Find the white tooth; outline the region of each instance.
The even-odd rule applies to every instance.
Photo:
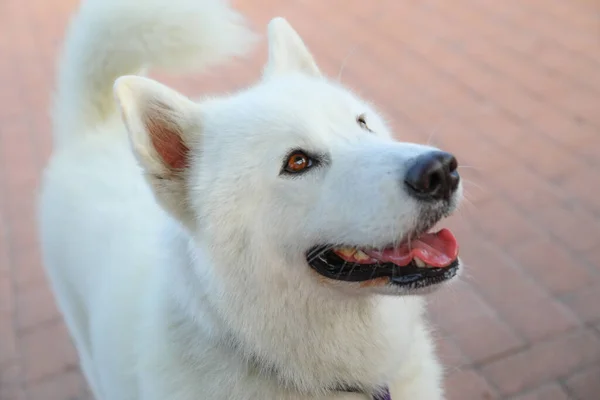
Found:
[[[370,257],[366,254],[360,250],[357,250],[355,254],[354,253],[354,258],[358,261],[365,261],[369,259]]]
[[[337,252],[344,256],[348,258],[352,257],[354,253],[356,250],[352,248],[346,247],[345,247],[338,249]]]
[[[415,256],[414,261],[418,268],[419,267],[423,268],[427,267],[427,264],[423,261],[418,258],[417,259]]]

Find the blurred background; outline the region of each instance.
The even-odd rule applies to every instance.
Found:
[[[520,400],[600,400],[600,0],[235,0],[235,4],[250,18],[256,30],[264,34],[267,21],[275,15],[286,16],[313,50],[322,70],[376,104],[387,117],[400,140],[430,143],[455,153],[461,163],[468,201],[449,223],[460,241],[462,257],[469,266],[461,281],[431,297],[430,304],[439,350],[447,368],[446,384],[449,400],[505,399]],[[55,60],[69,16],[76,7],[78,0],[0,0],[0,400],[81,400],[90,398],[78,368],[77,359],[41,269],[36,234],[35,195],[51,144],[48,111],[55,71]],[[215,93],[243,87],[258,79],[265,56],[264,43],[249,59],[195,76],[173,77],[153,75],[189,95]]]

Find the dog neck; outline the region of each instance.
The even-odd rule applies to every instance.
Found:
[[[269,292],[247,280],[247,285],[235,290],[215,274],[216,268],[210,264],[210,259],[190,240],[186,251],[180,251],[179,256],[186,254],[187,262],[178,264],[176,271],[170,271],[180,282],[174,286],[179,290],[172,295],[189,321],[195,323],[200,335],[211,335],[213,343],[218,343],[222,350],[251,367],[249,372],[276,382],[278,386],[301,393],[318,393],[337,391],[344,388],[365,393],[375,393],[390,382],[408,355],[415,325],[419,322],[421,310],[420,300],[413,298],[373,297],[356,297],[316,290],[298,285],[281,285],[276,292]]]
[[[282,378],[282,374],[278,370],[276,366],[254,354],[246,354],[234,337],[221,343],[221,345],[226,346],[228,350],[232,350],[236,353],[238,357],[246,362],[249,369],[254,371],[264,377],[272,380],[278,385],[292,391],[302,392],[302,389],[297,387],[294,382]],[[337,392],[362,393],[371,396],[373,400],[391,400],[390,393],[388,387],[380,387],[367,389],[358,387],[339,384],[332,387],[320,388],[317,393]]]

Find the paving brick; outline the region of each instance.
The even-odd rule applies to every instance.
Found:
[[[49,321],[60,319],[59,313],[55,303],[54,296],[51,292],[48,284],[44,281],[38,281],[38,282],[27,286],[19,290],[17,297],[17,325],[18,329],[25,330],[30,329]]]
[[[493,60],[493,65],[507,75],[516,80],[523,86],[528,88],[533,92],[551,101],[555,99],[548,97],[548,87],[552,88],[559,84],[561,85],[552,93],[556,97],[564,97],[564,93],[581,87],[583,90],[583,84],[575,85],[576,79],[569,79],[569,75],[561,74],[561,70],[545,68],[540,68],[535,59],[522,57],[518,52],[502,44],[486,31],[484,24],[489,24],[488,19],[479,17],[465,19],[460,17],[465,15],[464,9],[445,6],[444,11],[449,12],[456,18],[454,22],[460,23],[468,21],[469,23],[460,25],[471,27],[475,26],[483,34],[466,42],[476,54],[489,62]],[[539,18],[537,11],[535,16]]]
[[[569,295],[564,298],[564,303],[571,309],[585,322],[594,322],[600,320],[600,283],[597,283]]]
[[[85,381],[81,374],[76,370],[65,372],[29,386],[27,391],[28,396],[30,400],[83,400],[87,397],[85,391]]]
[[[454,330],[452,337],[460,350],[466,357],[476,363],[480,363],[497,357],[523,347],[527,342],[515,333],[512,327],[497,316],[492,314],[488,314],[472,318],[466,321]]]
[[[581,49],[579,40],[583,39],[580,32],[572,32],[576,30],[574,29],[563,35],[556,35],[555,25],[559,20],[563,23],[569,23],[569,18],[562,17],[558,19],[554,18],[549,18],[546,12],[546,7],[540,8],[536,8],[527,14],[522,14],[520,18],[515,18],[515,14],[508,14],[500,15],[499,11],[508,11],[504,8],[490,7],[488,10],[490,15],[496,17],[493,19],[498,21],[499,27],[503,27],[510,32],[509,38],[520,38],[520,35],[535,35],[536,39],[545,39],[552,42],[551,44],[563,53],[563,58],[572,60],[581,55],[578,50]],[[566,57],[565,53],[569,54]],[[529,18],[524,17],[527,15]]]
[[[430,301],[430,308],[433,320],[447,332],[452,332],[451,337],[452,342],[466,359],[474,363],[478,363],[518,348],[524,346],[526,342],[513,331],[512,327],[503,321],[499,317],[489,304],[482,299],[469,285],[463,282],[459,282],[445,291],[441,291]]]
[[[0,270],[0,315],[6,315],[5,319],[12,314],[14,307],[12,281],[9,275],[9,271],[4,271]]]
[[[18,354],[16,334],[13,329],[12,313],[2,312],[0,315],[0,367],[10,361],[18,358]]]
[[[14,300],[12,274],[12,267],[9,252],[8,233],[4,221],[4,217],[2,213],[2,209],[0,207],[0,315],[7,314],[12,314],[14,306]]]
[[[472,245],[467,244],[463,251],[463,258],[469,261],[473,266],[469,271],[469,280],[481,295],[514,330],[530,340],[536,340],[566,331],[578,326],[580,322],[573,313],[557,300],[551,297],[546,291],[499,250],[492,246],[474,240]]]
[[[540,387],[522,394],[509,398],[512,400],[572,400],[572,399],[559,384],[554,383],[550,383],[544,385]]]
[[[559,184],[560,188],[572,199],[579,202],[596,214],[600,216],[600,203],[599,199],[600,195],[600,189],[592,183],[596,180],[595,176],[596,169],[589,165],[584,165],[577,169],[573,175],[566,176]]]
[[[463,116],[463,120],[475,131],[486,138],[489,142],[508,150],[520,144],[524,137],[534,134],[531,129],[515,120],[507,118],[504,112],[496,107],[489,107],[483,112]],[[510,163],[509,153],[498,150],[499,154]],[[455,93],[450,93],[448,100],[450,103]]]
[[[590,250],[582,254],[583,259],[585,259],[594,270],[600,273],[600,245],[599,245],[597,246],[596,246]]]
[[[39,326],[35,331],[24,333],[20,338],[20,346],[23,352],[23,359],[24,371],[26,382],[31,383],[59,374],[63,373],[73,368],[77,365],[77,355],[64,326],[60,320]]]
[[[547,238],[525,243],[523,245],[514,247],[510,251],[511,256],[516,260],[527,273],[531,274],[537,282],[543,285],[547,288],[554,294],[559,295],[575,291],[586,287],[598,281],[598,276],[590,271],[586,263],[568,251],[559,243]]]
[[[0,399],[5,400],[26,400],[26,395],[22,380],[22,372],[19,364],[15,361],[11,362],[11,363],[0,365]]]
[[[592,400],[597,399],[600,392],[600,365],[592,366],[576,373],[566,380],[565,384],[571,394],[575,395],[573,397],[579,400]]]
[[[24,389],[17,387],[12,387],[10,388],[0,388],[0,395],[2,399],[3,400],[27,400],[26,394]]]
[[[532,168],[539,176],[549,180],[564,176],[575,171],[582,166],[581,161],[577,159],[576,155],[570,153],[562,145],[549,140],[541,135],[528,135],[522,139],[518,146],[512,147],[512,152],[526,165]],[[531,157],[532,149],[535,149],[536,157]]]
[[[31,285],[42,284],[46,278],[41,266],[41,254],[35,238],[30,241],[29,251],[19,251],[15,258],[14,265],[15,265],[13,273],[15,285],[18,289]],[[18,245],[25,247],[25,243],[19,243]]]
[[[563,205],[555,205],[553,206],[540,207],[530,215],[541,225],[548,229],[550,234],[556,237],[568,246],[575,251],[582,251],[589,250],[600,244],[600,224],[596,218],[591,214],[580,208],[572,206],[568,208]]]
[[[498,399],[496,391],[494,390],[482,375],[472,369],[466,369],[464,370],[458,371],[449,375],[446,381],[446,395],[448,400],[463,400],[467,399],[480,400],[489,400]]]
[[[489,304],[484,301],[477,293],[475,293],[471,286],[463,281],[459,280],[450,284],[446,290],[440,290],[433,294],[429,300],[429,310],[432,317],[435,321],[445,329],[449,331],[455,331],[472,319],[481,316],[489,315],[493,312]],[[469,273],[470,266],[467,265],[463,268]]]
[[[478,206],[474,213],[469,218],[490,240],[501,246],[510,247],[530,240],[541,235],[543,231],[530,222],[525,214],[509,203],[500,199],[495,199]]]
[[[446,372],[449,373],[453,373],[457,371],[462,367],[471,363],[467,356],[461,351],[452,338],[444,335],[435,338],[436,347],[437,353]]]
[[[21,369],[17,359],[13,361],[0,365],[0,391],[4,389],[11,388],[20,387],[22,382],[21,381]]]
[[[505,395],[513,395],[541,384],[547,381],[565,376],[572,370],[597,363],[600,359],[600,338],[589,330],[582,329],[553,339],[535,344],[529,349],[490,363],[482,367],[483,374]]]
[[[557,206],[568,206],[569,195],[563,191],[560,190],[550,182],[544,179],[534,171],[518,163],[514,162],[510,167],[503,169],[502,173],[490,174],[488,178],[489,182],[488,185],[495,190],[497,195],[507,199],[520,209],[529,211],[529,213],[534,214],[536,209],[540,207]],[[532,221],[536,215],[527,215]],[[537,235],[544,237],[549,235]]]
[[[596,128],[591,126],[583,121],[574,117],[567,118],[557,113],[543,113],[545,114],[533,116],[529,122],[544,136],[552,140],[565,146],[565,151],[572,151],[576,154],[586,154],[586,152],[581,150],[588,147],[594,140]]]

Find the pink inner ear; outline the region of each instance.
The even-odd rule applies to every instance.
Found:
[[[148,117],[147,126],[150,136],[152,144],[164,163],[171,169],[183,169],[188,167],[188,157],[189,149],[184,142],[178,127],[174,124],[159,118]]]

